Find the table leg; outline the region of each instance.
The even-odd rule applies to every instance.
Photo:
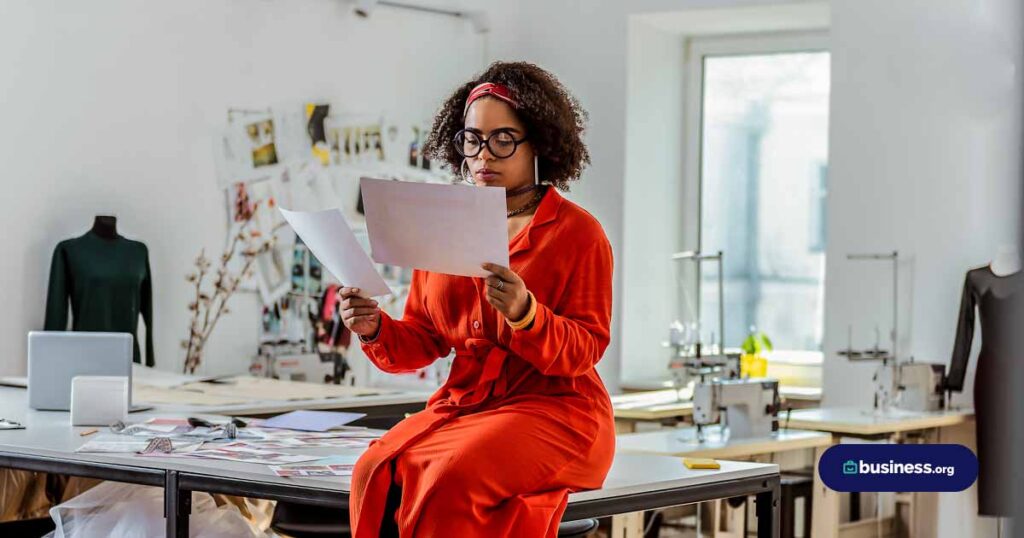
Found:
[[[780,498],[781,492],[778,480],[776,479],[773,484],[771,490],[756,494],[756,498],[757,534],[758,538],[780,538]]]
[[[616,418],[614,422],[615,426],[615,434],[621,434],[634,433],[636,430],[636,421],[627,419],[622,419]]]
[[[187,538],[189,534],[189,518],[191,510],[191,492],[180,489],[178,472],[169,469],[166,473],[164,493],[164,513],[166,524],[166,538]]]
[[[644,534],[644,512],[634,512],[612,516],[612,530],[610,538],[642,538]]]
[[[840,500],[838,492],[829,489],[822,481],[818,472],[818,464],[822,455],[829,446],[815,449],[814,468],[814,479],[811,504],[812,510],[811,536],[815,538],[833,538],[838,537],[839,533]],[[839,443],[839,436],[833,436],[833,443]]]

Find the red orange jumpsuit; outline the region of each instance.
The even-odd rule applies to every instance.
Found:
[[[403,318],[397,321],[383,314],[378,338],[362,347],[372,362],[386,372],[401,372],[422,368],[456,348],[448,381],[429,399],[426,409],[405,419],[372,445],[356,464],[350,500],[351,525],[355,538],[374,538],[379,534],[389,488],[393,480],[401,489],[401,501],[395,517],[401,537],[554,537],[570,491],[601,487],[614,453],[614,424],[610,399],[594,367],[608,345],[612,298],[612,251],[602,228],[590,214],[549,188],[530,223],[510,242],[510,268],[521,277],[538,302],[535,321],[529,329],[513,331],[487,300],[484,279],[415,271]]]

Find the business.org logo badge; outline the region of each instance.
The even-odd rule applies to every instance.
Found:
[[[924,491],[961,491],[971,486],[978,475],[978,461],[973,452],[962,445],[940,444],[922,445],[862,444],[848,444],[832,446],[820,458],[818,470],[823,482],[833,490],[847,492],[859,491],[866,492],[893,491],[909,492]]]

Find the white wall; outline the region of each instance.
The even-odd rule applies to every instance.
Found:
[[[311,98],[339,98],[350,112],[385,111],[413,122],[428,120],[446,93],[482,66],[482,43],[468,23],[446,17],[379,9],[368,21],[354,17],[348,2],[332,0],[188,0],[175,2],[14,0],[0,4],[0,175],[7,202],[0,215],[4,252],[0,259],[0,299],[0,375],[24,372],[26,331],[42,327],[50,256],[57,241],[86,232],[95,214],[115,213],[123,235],[148,244],[154,280],[157,367],[179,370],[184,355],[177,343],[186,336],[188,290],[184,278],[201,247],[218,253],[223,245],[226,219],[222,192],[215,185],[212,138],[231,106],[256,107]],[[211,339],[204,370],[212,373],[244,370],[255,347],[259,310],[255,294],[233,298],[232,311]]]
[[[900,0],[833,1],[831,134],[826,281],[826,314],[824,392],[826,405],[871,404],[871,365],[852,365],[835,354],[846,345],[847,326],[854,325],[854,347],[871,344],[874,324],[879,324],[884,338],[891,325],[888,267],[845,260],[847,252],[900,250],[900,351],[923,361],[949,363],[965,271],[989,262],[999,244],[1013,242],[1019,207],[1021,144],[1021,13],[1019,0]],[[994,521],[977,519],[974,489],[958,494],[942,494],[937,503],[939,537],[995,536]],[[965,392],[954,400],[970,406],[974,367],[972,361]]]
[[[871,403],[865,390],[873,368],[844,361],[834,353],[847,345],[847,326],[854,325],[854,347],[874,342],[870,332],[878,322],[884,339],[891,325],[889,267],[845,260],[846,253],[900,250],[900,351],[922,361],[949,362],[964,275],[968,269],[989,263],[998,245],[1014,241],[1020,189],[1021,61],[1020,6],[1018,0],[873,1],[833,4],[831,134],[826,285],[825,396],[829,404]],[[970,403],[970,390],[957,400]]]
[[[623,195],[623,255],[620,263],[623,292],[620,296],[622,348],[620,373],[622,381],[666,376],[669,352],[661,344],[667,339],[669,322],[678,318],[680,294],[676,292],[677,270],[669,260],[670,255],[696,243],[684,241],[681,209],[684,205],[683,161],[684,143],[684,37],[674,32],[658,28],[646,21],[631,16],[628,33],[628,68],[625,169]]]

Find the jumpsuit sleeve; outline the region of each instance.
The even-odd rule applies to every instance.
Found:
[[[967,368],[969,361],[975,326],[975,310],[977,302],[977,298],[971,285],[970,273],[968,273],[963,289],[955,340],[949,371],[946,381],[945,389],[955,391],[962,391]]]
[[[361,346],[366,355],[377,367],[386,372],[393,373],[409,372],[429,365],[439,358],[447,355],[450,349],[436,329],[426,309],[423,297],[426,273],[415,269],[402,319],[397,321],[381,311],[380,329],[375,339],[368,341],[362,340]]]
[[[45,313],[44,330],[49,331],[68,331],[68,302],[71,291],[68,284],[68,269],[62,245],[58,245],[54,250],[51,265]]]
[[[574,262],[575,269],[568,280],[554,311],[550,306],[538,303],[533,324],[526,329],[512,331],[510,349],[547,376],[575,377],[587,373],[601,358],[609,342],[612,299],[613,254],[606,237],[602,236]]]

